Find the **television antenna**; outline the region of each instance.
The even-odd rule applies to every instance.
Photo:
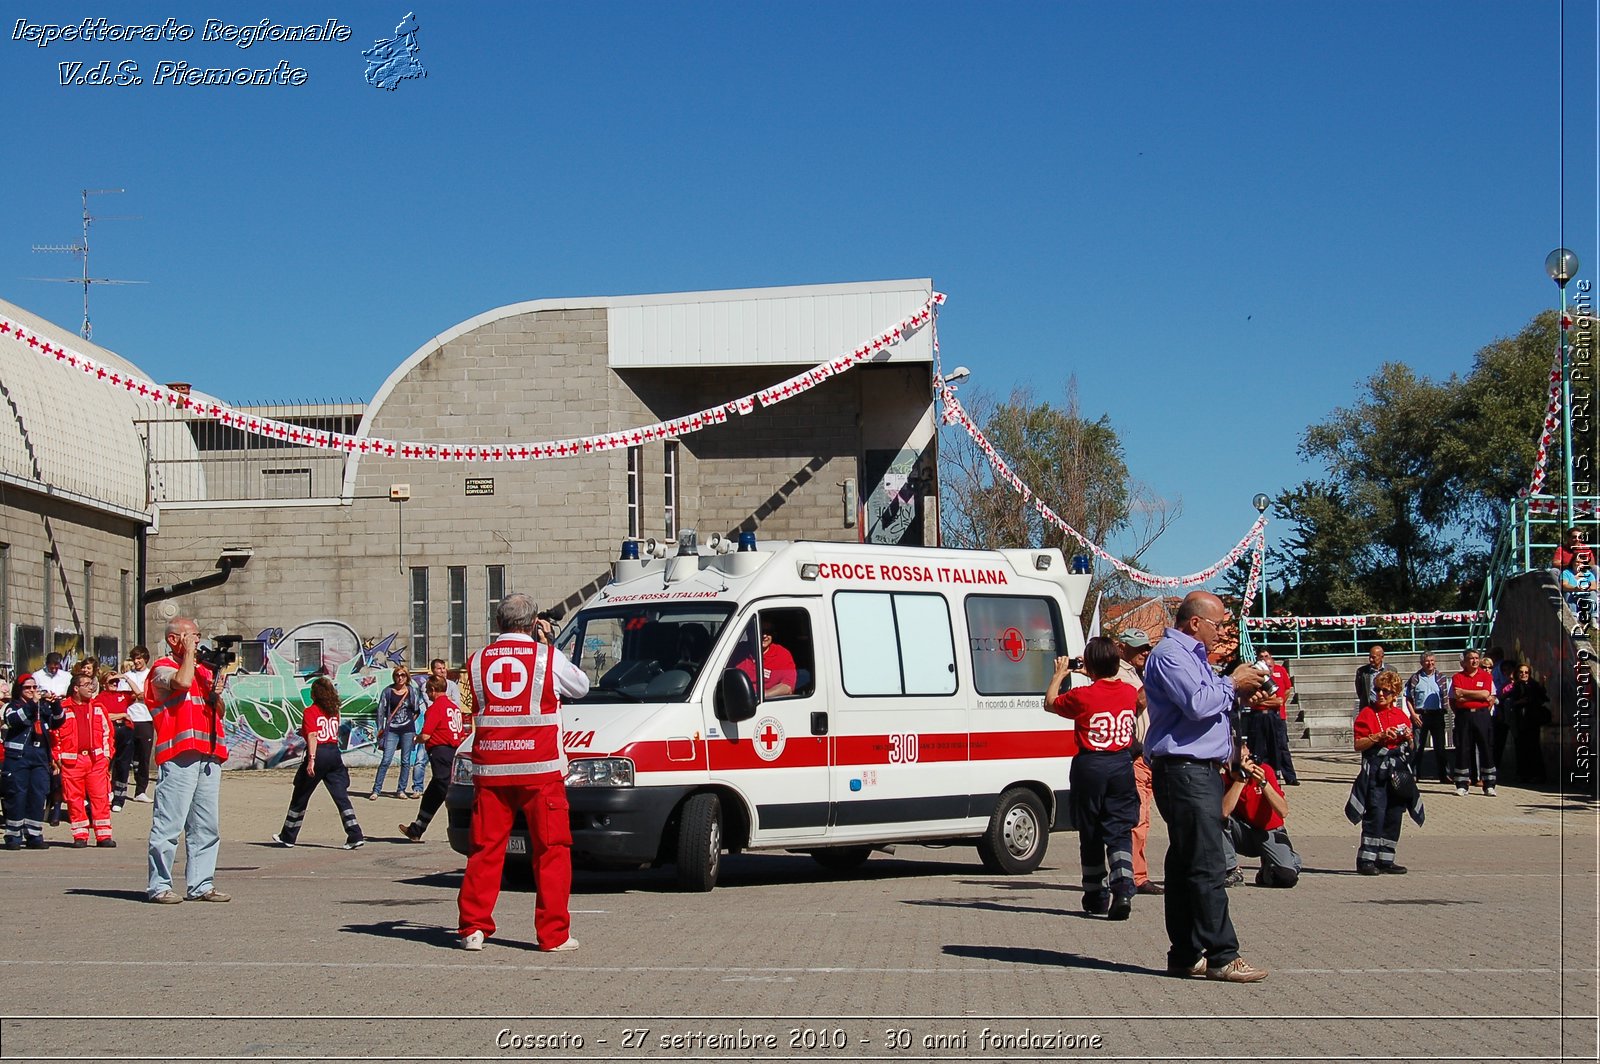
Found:
[[[82,239],[80,243],[67,245],[32,245],[33,252],[64,253],[76,255],[81,262],[81,276],[77,278],[54,278],[32,277],[25,280],[76,284],[81,285],[83,293],[83,319],[79,334],[86,340],[91,338],[92,332],[89,305],[90,289],[92,285],[121,285],[150,283],[146,281],[90,277],[89,272],[89,231],[92,222],[107,220],[138,220],[141,216],[120,216],[90,215],[88,196],[92,195],[121,194],[125,189],[81,189],[82,205]]]

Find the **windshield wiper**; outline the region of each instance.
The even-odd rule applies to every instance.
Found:
[[[595,685],[591,686],[590,693],[598,691],[616,695],[623,699],[633,703],[641,703],[642,699],[617,687]]]

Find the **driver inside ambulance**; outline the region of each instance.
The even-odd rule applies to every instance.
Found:
[[[797,668],[792,654],[780,644],[775,643],[770,632],[763,631],[760,638],[761,646],[761,662],[762,690],[765,697],[785,696],[794,693],[797,678]],[[746,674],[754,685],[757,679],[755,662],[750,651],[748,635],[741,642],[731,667],[738,669]]]

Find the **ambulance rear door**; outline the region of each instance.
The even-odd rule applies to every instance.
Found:
[[[725,784],[743,794],[753,811],[752,842],[761,846],[775,840],[821,836],[827,828],[830,798],[828,767],[828,719],[826,699],[818,695],[815,599],[765,599],[740,613],[731,624],[735,634],[722,668],[742,670],[751,680],[759,700],[753,718],[737,723],[719,717],[720,692],[712,691],[713,710],[706,723],[711,782]]]
[[[935,590],[870,588],[834,590],[827,605],[838,649],[840,695],[832,715],[834,804],[832,838],[849,839],[936,837],[960,832],[969,815],[969,733],[967,700],[961,696],[956,663],[957,629],[948,596]]]

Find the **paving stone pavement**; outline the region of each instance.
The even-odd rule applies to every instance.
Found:
[[[394,826],[414,813],[414,801],[357,802],[370,845],[346,853],[333,804],[316,795],[296,849],[270,846],[289,796],[288,772],[230,773],[224,782],[224,842],[217,887],[235,895],[229,905],[154,906],[142,902],[149,806],[131,804],[114,818],[119,848],[72,850],[63,827],[45,852],[0,853],[0,875],[10,916],[0,934],[0,1060],[894,1060],[1596,1060],[1599,822],[1594,807],[1505,785],[1496,799],[1426,784],[1427,825],[1404,824],[1399,854],[1409,876],[1369,878],[1353,874],[1356,831],[1341,815],[1356,761],[1350,754],[1301,756],[1303,786],[1289,790],[1291,833],[1308,869],[1294,891],[1236,887],[1229,902],[1245,956],[1272,974],[1251,987],[1166,978],[1161,899],[1140,896],[1130,922],[1114,924],[1081,913],[1074,836],[1057,833],[1041,870],[1015,879],[986,874],[970,847],[901,847],[849,875],[827,873],[803,855],[741,855],[726,862],[723,883],[712,894],[676,894],[667,871],[578,873],[572,905],[580,951],[546,956],[533,947],[531,895],[508,889],[497,911],[502,930],[480,954],[458,950],[453,933],[461,860],[444,841],[441,822],[423,845],[403,843]],[[1166,846],[1158,817],[1150,841],[1155,869]]]

